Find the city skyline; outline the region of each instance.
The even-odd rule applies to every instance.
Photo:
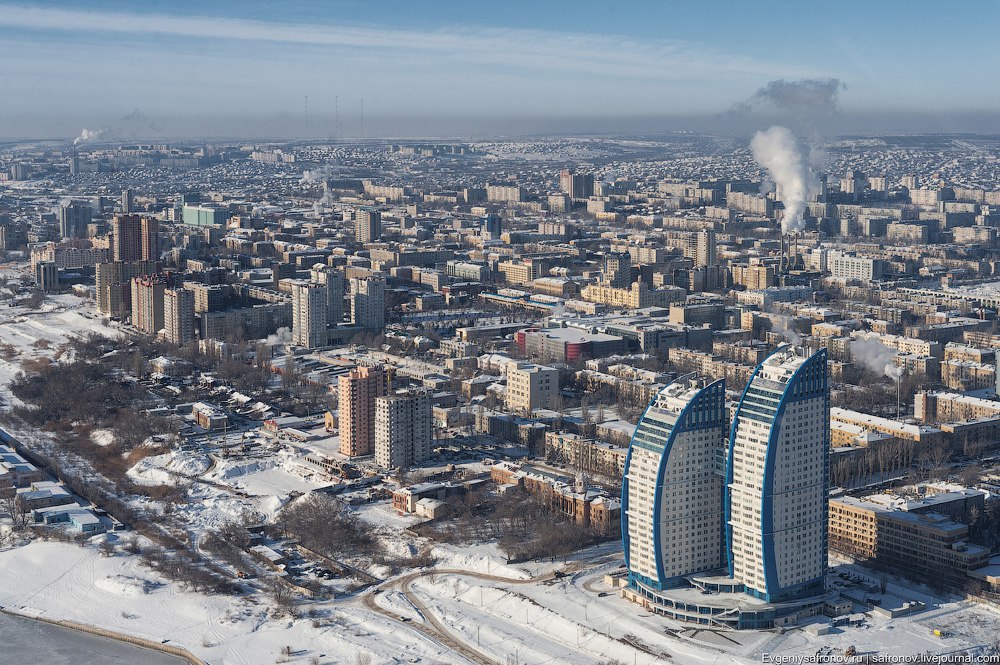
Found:
[[[802,29],[805,16],[822,8],[810,2],[788,9],[769,3],[717,8],[732,20],[706,23],[709,10],[644,4],[626,15],[600,3],[536,6],[517,4],[461,12],[452,2],[427,6],[300,3],[280,9],[262,2],[244,4],[144,3],[141,7],[100,1],[89,5],[2,3],[0,14],[0,78],[13,101],[0,110],[0,137],[60,138],[77,136],[83,127],[104,131],[108,138],[205,137],[348,137],[522,135],[567,131],[581,133],[633,133],[683,130],[749,133],[782,109],[743,106],[772,81],[840,81],[839,111],[824,120],[828,129],[841,132],[914,131],[985,131],[996,118],[997,94],[984,89],[975,73],[957,63],[975,60],[985,69],[1000,63],[986,36],[997,8],[980,2],[961,15],[936,16],[933,22],[908,21],[906,31],[893,29],[899,11],[931,11],[930,3],[866,7],[864,21],[851,11],[821,12],[814,28]],[[965,18],[976,11],[983,21],[970,22]]]
[[[994,42],[1000,6],[984,2],[708,2],[301,0],[0,1],[0,532],[0,661],[62,663],[76,653],[86,662],[355,665],[552,665],[754,665],[777,662],[1000,662],[1000,94],[983,82],[1000,61]]]

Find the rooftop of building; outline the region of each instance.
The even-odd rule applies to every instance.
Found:
[[[651,407],[652,408],[678,417],[683,410],[698,393],[710,384],[707,380],[691,375],[681,377],[669,384],[658,393]]]
[[[927,391],[927,395],[930,397],[949,400],[970,406],[1000,410],[1000,400],[987,399],[966,394],[947,391]]]
[[[536,373],[546,371],[557,371],[555,368],[539,364],[524,362],[518,362],[514,368],[508,368],[508,372],[509,372],[515,369],[522,372]]]
[[[622,339],[616,336],[600,333],[589,332],[578,328],[553,328],[534,331],[533,334],[542,334],[549,339],[558,340],[563,342],[576,344],[592,342],[618,342]]]
[[[812,356],[801,355],[796,347],[788,344],[779,348],[761,363],[759,372],[753,381],[757,382],[760,379],[776,382],[782,385],[788,383],[797,370]]]
[[[906,513],[917,515],[920,510],[942,505],[955,501],[963,500],[985,494],[977,490],[966,489],[962,491],[943,492],[932,494],[927,494],[918,498],[909,498],[895,494],[888,493],[867,495],[862,497],[841,496],[834,499],[838,502],[879,512]],[[927,511],[927,515],[935,515],[945,520],[950,521],[946,516]],[[932,518],[928,522],[935,522],[937,518]],[[957,528],[964,526],[956,523]]]
[[[924,436],[942,432],[937,428],[932,426],[911,424],[901,421],[881,417],[838,407],[830,407],[830,422],[840,419],[851,421],[852,424],[860,424],[878,430],[889,430],[902,432],[915,437]]]

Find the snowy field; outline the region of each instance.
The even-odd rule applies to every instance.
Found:
[[[373,664],[402,662],[455,663],[467,662],[413,631],[350,602],[341,605],[330,603],[316,607],[317,617],[297,619],[274,615],[266,605],[247,599],[188,592],[141,567],[136,557],[102,557],[95,548],[64,544],[36,542],[21,548],[0,552],[0,605],[32,614],[87,623],[157,641],[166,640],[184,647],[213,664],[244,665],[283,662],[306,664],[311,662],[355,664],[358,654],[368,654]],[[287,646],[292,647],[293,657],[283,661],[282,651]]]
[[[668,660],[679,663],[760,663],[763,655],[806,657],[830,648],[841,652],[852,644],[861,653],[905,655],[952,652],[995,641],[1000,617],[986,608],[924,596],[932,605],[928,612],[892,621],[869,616],[865,628],[835,629],[830,635],[816,636],[802,629],[756,632],[694,631],[647,612],[607,591],[602,575],[618,568],[616,543],[591,548],[566,561],[509,567],[492,548],[437,548],[439,574],[412,575],[409,584],[386,583],[375,599],[376,605],[409,620],[401,622],[374,612],[357,596],[307,605],[305,618],[294,619],[278,614],[258,599],[207,595],[187,591],[139,565],[138,558],[120,554],[109,558],[99,555],[94,544],[83,546],[39,542],[0,553],[0,605],[33,614],[80,621],[156,640],[168,639],[217,664],[278,663],[285,645],[296,654],[286,662],[356,663],[357,653],[370,654],[372,664],[409,662],[466,663],[466,659],[409,625],[428,625],[428,612],[465,646],[501,663],[516,655],[520,663],[599,663],[613,657],[626,663],[647,664]],[[530,580],[567,564],[580,572],[558,579]],[[946,637],[934,637],[933,629],[944,630]],[[908,588],[899,591],[912,597],[917,592]]]
[[[70,339],[83,337],[92,333],[114,338],[121,334],[116,325],[93,313],[93,302],[72,294],[47,295],[41,308],[35,312],[22,307],[12,307],[0,306],[0,346],[11,351],[0,355],[0,394],[6,402],[12,398],[7,387],[26,361],[55,357]]]

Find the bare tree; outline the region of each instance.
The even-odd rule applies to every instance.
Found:
[[[2,502],[4,510],[10,517],[15,529],[22,529],[26,527],[30,521],[30,510],[20,501],[19,501],[15,492],[11,491],[3,496]]]
[[[279,578],[273,577],[268,579],[262,584],[265,590],[278,608],[286,612],[290,613],[294,610],[295,604],[295,596],[290,586]]]
[[[940,473],[945,465],[952,455],[952,451],[950,442],[944,439],[939,439],[930,447],[930,460],[933,465],[934,472]]]
[[[282,387],[288,389],[295,385],[297,380],[294,355],[288,350],[285,357],[282,375]]]

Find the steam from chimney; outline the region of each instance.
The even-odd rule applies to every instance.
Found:
[[[276,333],[268,336],[265,341],[268,346],[272,346],[288,344],[292,341],[291,331],[289,327],[282,327],[277,329]]]
[[[773,126],[767,130],[757,132],[750,143],[754,157],[761,166],[766,169],[770,177],[780,189],[782,201],[785,207],[782,223],[782,233],[787,234],[805,229],[804,214],[809,193],[815,189],[813,172],[803,154],[800,144],[795,136],[788,128],[781,126]]]
[[[313,185],[322,184],[334,174],[335,171],[332,165],[325,165],[315,169],[305,170],[298,184],[307,185]]]
[[[902,376],[904,369],[895,364],[897,352],[874,339],[854,339],[850,345],[851,357],[854,362],[862,365],[897,382]]]
[[[835,77],[825,79],[775,80],[768,83],[747,100],[734,106],[730,112],[759,120],[768,119],[773,126],[768,130],[757,132],[751,144],[755,158],[781,190],[781,199],[785,206],[785,215],[782,221],[782,233],[798,232],[804,228],[803,216],[808,195],[817,190],[813,170],[822,166],[826,159],[823,149],[823,136],[838,112],[838,94],[846,85]],[[797,136],[808,142],[806,147]]]
[[[106,134],[107,129],[103,128],[92,130],[84,128],[80,136],[76,138],[73,142],[74,145],[79,145],[87,142],[99,140],[101,138]]]
[[[75,139],[73,144],[78,145],[103,139],[110,140],[140,138],[148,138],[160,132],[160,128],[157,123],[149,118],[138,109],[134,109],[131,113],[125,116],[118,118],[109,125],[96,129],[83,129],[80,136]]]
[[[336,199],[326,187],[326,183],[329,179],[337,174],[336,167],[332,164],[327,164],[315,169],[305,170],[298,184],[307,186],[316,185],[324,185],[324,191],[322,196],[313,206],[313,211],[316,216],[321,216],[323,206],[333,203]]]
[[[772,331],[780,333],[787,342],[796,346],[801,345],[801,335],[794,327],[792,318],[783,314],[772,314],[769,315],[772,326]]]

